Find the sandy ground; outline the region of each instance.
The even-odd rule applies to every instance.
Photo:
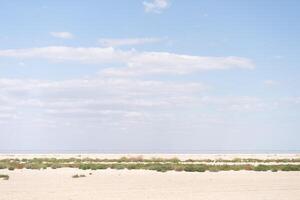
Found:
[[[300,200],[300,172],[252,172],[246,171],[232,172],[207,172],[203,173],[173,172],[160,173],[160,172],[137,170],[109,170],[85,171],[77,169],[66,168],[64,169],[30,170],[18,170],[12,171],[4,170],[0,170],[0,174],[9,174],[10,178],[8,181],[0,180],[0,200],[107,200],[141,200],[145,199],[158,200],[188,200],[190,199],[197,200],[201,199],[210,200]],[[85,178],[71,178],[75,174],[86,174]],[[91,171],[92,175],[88,175]]]

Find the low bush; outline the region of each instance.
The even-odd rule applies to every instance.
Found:
[[[191,164],[187,164],[189,165],[184,165],[184,171],[189,172],[205,172],[207,170],[207,166],[205,165]]]
[[[0,174],[0,179],[7,180],[9,180],[9,175]]]
[[[160,172],[164,172],[172,170],[174,170],[174,168],[172,164],[164,164],[157,163],[153,164],[147,165],[145,169],[154,170]]]
[[[77,175],[73,175],[72,178],[82,178],[87,176],[82,174],[80,174],[82,175],[75,174]]]
[[[270,170],[270,167],[267,165],[259,165],[254,167],[254,171],[266,171]]]
[[[84,170],[97,170],[110,168],[119,170],[124,169],[133,169],[154,170],[160,172],[164,172],[173,170],[175,171],[198,172],[210,171],[214,172],[221,171],[231,171],[229,170],[237,171],[241,170],[254,171],[300,171],[300,164],[293,164],[285,163],[279,164],[278,160],[272,160],[273,162],[277,161],[278,164],[271,164],[261,163],[254,159],[218,160],[212,164],[212,160],[205,160],[204,164],[200,163],[196,160],[191,160],[181,161],[176,158],[165,159],[161,158],[144,159],[141,157],[130,157],[128,158],[124,157],[120,159],[97,159],[85,158],[79,159],[75,158],[65,159],[45,158],[25,159],[4,159],[0,160],[0,169],[6,169],[11,170],[27,168],[28,169],[45,169],[50,168],[54,169],[61,168],[78,168]],[[243,164],[239,164],[239,162],[257,162],[259,165],[249,163]],[[282,162],[286,162],[291,160],[286,160],[283,159]],[[226,162],[237,162],[230,164]],[[216,163],[220,161],[225,163]],[[292,160],[294,162],[299,160]],[[271,160],[266,160],[270,162]]]
[[[282,166],[281,169],[283,171],[300,171],[300,165],[284,165],[286,166]]]
[[[9,169],[8,170],[12,171],[16,169],[12,166],[11,166],[7,168]]]

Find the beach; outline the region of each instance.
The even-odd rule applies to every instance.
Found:
[[[10,178],[8,181],[0,181],[0,200],[31,200],[35,199],[52,200],[81,200],[85,199],[94,200],[118,200],[122,199],[139,200],[144,199],[167,200],[195,199],[218,200],[238,200],[243,199],[248,200],[296,200],[300,199],[300,172],[248,172],[244,171],[234,172],[209,172],[199,173],[177,172],[168,172],[164,173],[141,170],[112,170],[84,171],[76,169],[68,169],[26,170],[5,171],[0,169],[0,173],[9,174]],[[77,178],[71,178],[75,174],[83,174],[87,177]]]
[[[1,168],[0,173],[9,175],[9,180],[0,180],[0,200],[31,200],[35,199],[52,200],[80,200],[84,199],[95,200],[118,200],[122,199],[139,200],[143,199],[166,200],[179,200],[183,199],[188,200],[200,199],[211,200],[238,200],[242,199],[251,200],[300,200],[300,172],[286,172],[282,171],[274,172],[268,171],[264,172],[248,171],[190,172],[178,172],[172,171],[164,172],[160,172],[145,170],[130,170],[126,169],[120,170],[111,169],[99,170],[82,170],[75,168],[66,168],[54,169],[49,168],[40,170],[20,169],[10,170]],[[252,155],[252,158],[296,158],[298,155],[281,156]],[[155,155],[149,156],[149,158],[158,157],[171,158],[176,156],[183,159],[192,157],[188,155]],[[13,155],[8,158],[29,158],[39,157],[39,155]],[[118,156],[104,155],[92,155],[98,158],[118,158]],[[61,158],[74,157],[75,155],[48,155],[49,158],[55,156]],[[208,157],[208,155],[194,155],[194,159]],[[239,157],[236,155],[220,156],[223,158],[234,158]],[[74,175],[84,175],[84,177],[73,178]],[[82,157],[92,157],[87,155],[76,155]],[[7,155],[2,155],[1,159],[7,158]],[[217,155],[211,155],[212,160]],[[142,155],[144,159],[148,155]],[[130,154],[131,157],[138,156]],[[40,157],[45,158],[45,154]]]

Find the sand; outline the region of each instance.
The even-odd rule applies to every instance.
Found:
[[[24,169],[11,171],[5,170],[0,170],[0,174],[7,174],[11,177],[8,181],[0,179],[0,200],[107,200],[142,200],[146,199],[157,200],[202,200],[200,199],[211,200],[300,200],[300,172],[268,172],[240,171],[206,172],[202,173],[198,172],[177,172],[171,171],[163,173],[153,171],[137,170],[99,170],[95,171],[89,170],[86,171],[77,169],[65,168],[61,169],[31,170]],[[143,158],[151,158],[155,157],[164,158],[171,158],[176,157],[182,160],[193,159],[224,159],[245,158],[268,159],[285,159],[300,158],[300,154],[142,154]],[[105,158],[136,157],[141,155],[139,154],[31,154],[0,154],[0,159],[11,158],[64,158]],[[76,174],[86,174],[85,178],[71,178]]]
[[[0,180],[0,200],[102,200],[141,200],[145,199],[158,200],[187,200],[192,199],[199,200],[199,199],[212,200],[300,200],[300,172],[256,172],[242,171],[216,172],[193,173],[183,172],[169,172],[163,173],[151,171],[137,170],[109,170],[87,171],[77,169],[65,168],[63,169],[31,170],[24,169],[12,171],[4,170],[0,170],[0,174],[9,174],[10,178],[8,181]],[[71,178],[75,174],[86,174],[85,178]],[[91,171],[92,175],[88,175]]]

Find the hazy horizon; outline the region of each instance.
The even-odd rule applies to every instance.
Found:
[[[226,154],[239,154],[237,155],[244,154],[299,154],[300,150],[135,150],[122,149],[118,150],[0,150],[0,154],[92,154],[146,154],[221,154],[219,155]]]

